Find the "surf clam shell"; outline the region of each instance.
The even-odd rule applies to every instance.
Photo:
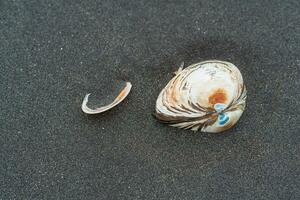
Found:
[[[228,129],[235,125],[241,116],[245,108],[246,102],[246,88],[244,84],[242,76],[238,68],[234,64],[224,61],[210,60],[191,65],[184,69],[180,69],[160,93],[156,102],[156,117],[163,122],[179,128],[190,129],[195,131],[200,130],[204,132],[218,133]]]

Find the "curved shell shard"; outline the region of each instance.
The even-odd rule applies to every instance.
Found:
[[[238,121],[244,110],[246,98],[246,89],[244,85],[242,76],[238,68],[231,63],[223,61],[212,60],[194,64],[184,69],[180,69],[160,93],[157,99],[156,106],[156,117],[163,122],[168,123],[172,126],[186,129],[190,129],[195,131],[200,130],[204,132],[220,132],[230,128]]]
[[[118,95],[114,100],[113,102],[105,106],[104,106],[97,108],[92,109],[87,106],[89,96],[91,95],[89,94],[88,94],[85,96],[81,107],[83,112],[87,114],[97,114],[102,113],[108,110],[109,110],[114,107],[120,103],[126,98],[130,91],[132,87],[132,85],[130,82],[126,82],[126,86],[122,89]]]

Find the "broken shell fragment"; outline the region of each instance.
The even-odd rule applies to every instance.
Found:
[[[83,112],[87,114],[98,114],[106,111],[114,107],[124,100],[128,95],[132,87],[132,85],[130,82],[126,82],[126,86],[125,86],[114,100],[113,102],[108,105],[93,109],[92,109],[87,106],[88,100],[90,94],[88,94],[85,96],[81,107]]]
[[[191,65],[184,69],[180,68],[175,74],[176,74],[159,94],[156,103],[156,116],[159,120],[172,126],[196,131],[200,129],[203,132],[209,132],[214,133],[221,132],[230,128],[237,123],[245,108],[246,102],[246,90],[241,73],[236,66],[229,62],[214,60],[210,60]]]

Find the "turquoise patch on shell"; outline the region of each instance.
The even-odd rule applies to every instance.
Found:
[[[225,125],[229,120],[229,116],[225,113],[221,113],[221,115],[220,113],[218,119],[219,117],[219,124],[221,125]]]
[[[215,105],[214,103],[214,108],[218,113],[222,111],[226,108],[226,105],[221,103],[216,103]]]

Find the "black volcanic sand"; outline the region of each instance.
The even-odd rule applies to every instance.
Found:
[[[300,199],[300,121],[299,117],[300,109],[300,1],[277,0],[269,1],[200,1],[196,0],[182,1],[134,1],[56,0],[50,1],[22,0],[4,1],[0,2],[0,69],[1,75],[0,150],[0,199],[212,199]],[[223,134],[208,134],[177,129],[160,123],[152,116],[158,94],[170,79],[182,61],[187,65],[208,59],[226,60],[238,66],[243,75],[248,90],[247,109],[237,125]],[[127,99],[117,107],[103,114],[91,116],[82,113],[80,107],[85,93],[92,93],[91,101],[110,99],[111,94],[122,80],[133,82],[133,88]]]

